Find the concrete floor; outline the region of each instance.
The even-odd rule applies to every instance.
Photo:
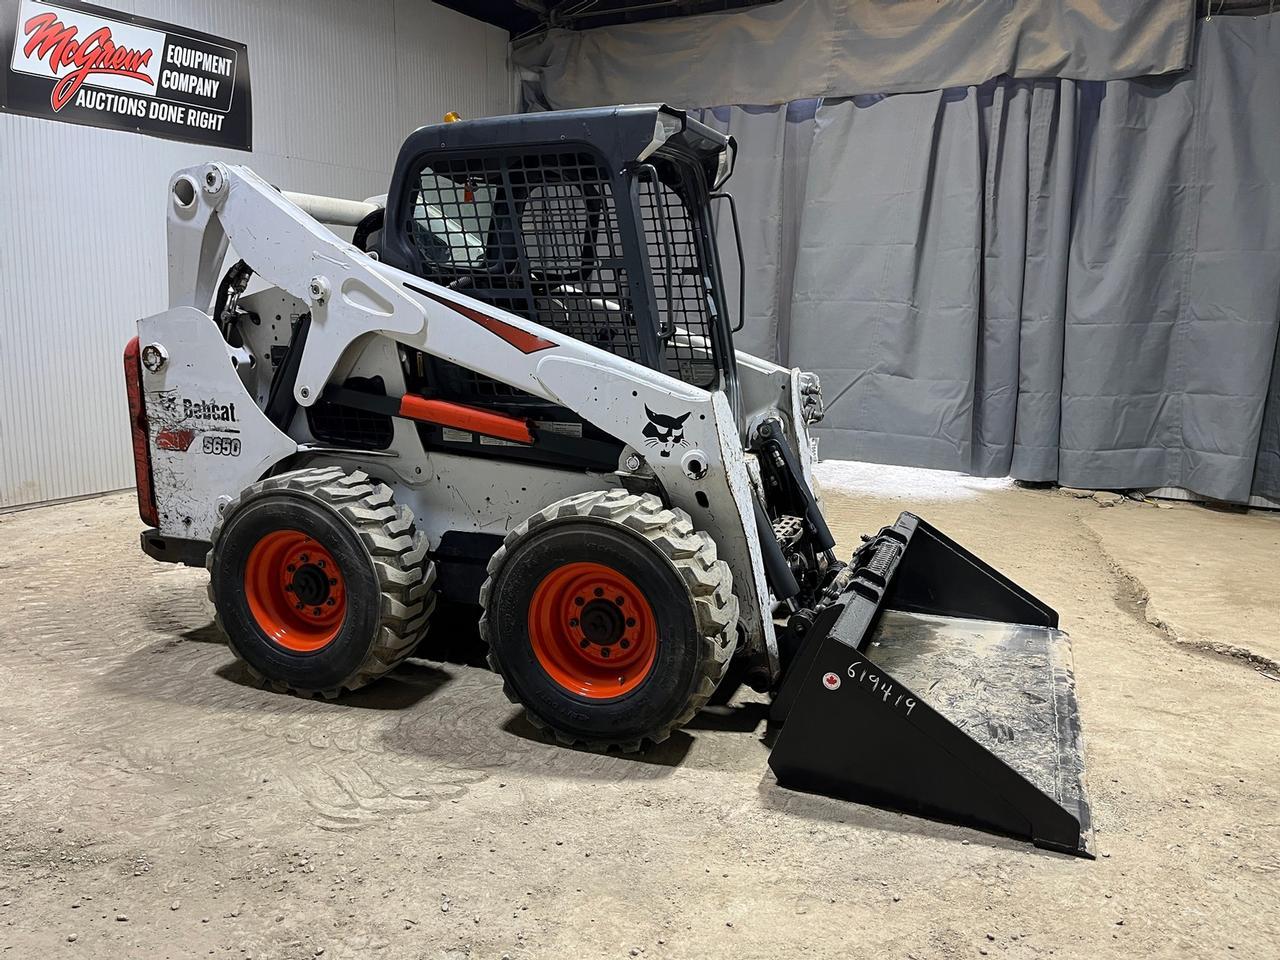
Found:
[[[1113,507],[994,482],[826,464],[826,501],[844,551],[909,506],[1058,608],[1073,642],[1100,859],[1088,863],[970,830],[780,790],[767,772],[761,709],[753,694],[707,715],[645,757],[596,756],[544,744],[505,700],[494,677],[477,668],[417,660],[374,687],[332,703],[302,701],[250,688],[213,630],[201,572],[153,564],[138,552],[132,497],[116,496],[0,516],[0,956],[111,958],[735,957],[1278,957],[1280,949],[1280,600],[1275,596],[1280,516],[1125,503]]]

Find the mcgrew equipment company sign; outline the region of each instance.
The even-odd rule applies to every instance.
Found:
[[[0,109],[19,114],[135,132],[166,138],[247,150],[252,148],[252,117],[248,59],[245,45],[199,32],[71,0],[0,0],[0,56],[5,57],[0,79]]]

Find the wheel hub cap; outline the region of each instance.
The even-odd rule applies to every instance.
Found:
[[[265,535],[254,545],[247,559],[244,578],[246,600],[256,622],[272,641],[290,651],[302,653],[315,652],[328,645],[338,634],[346,613],[345,583],[340,568],[330,553],[315,540],[297,530],[277,530]]]
[[[611,646],[622,641],[626,629],[624,616],[617,605],[605,600],[593,599],[584,606],[580,619],[580,628],[583,635],[590,643],[602,646]]]
[[[563,565],[547,575],[535,589],[528,613],[529,636],[535,656],[547,675],[565,691],[591,699],[611,699],[636,689],[651,673],[658,647],[656,620],[649,602],[630,578],[601,563],[582,562]]]
[[[330,595],[329,576],[316,564],[308,563],[299,567],[293,576],[290,585],[294,597],[306,606],[320,606],[325,604]]]

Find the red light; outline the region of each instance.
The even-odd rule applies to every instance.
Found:
[[[135,336],[127,344],[124,353],[124,368],[126,389],[128,400],[138,502],[140,518],[151,527],[158,527],[158,516],[155,502],[145,405],[142,392],[139,339]]]

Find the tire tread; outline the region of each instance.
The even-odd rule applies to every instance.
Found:
[[[348,472],[337,466],[300,469],[270,477],[246,488],[223,508],[210,539],[215,546],[224,523],[246,501],[270,493],[286,492],[315,499],[346,521],[369,554],[381,591],[378,635],[365,659],[339,685],[323,690],[303,689],[263,675],[244,658],[219,614],[213,578],[207,589],[214,606],[216,625],[226,638],[229,648],[259,685],[307,697],[333,698],[345,691],[356,690],[391,671],[412,652],[423,634],[435,605],[436,565],[429,559],[427,535],[415,530],[413,514],[407,506],[395,504],[393,489],[359,470]],[[206,567],[212,571],[216,546],[206,555]]]
[[[489,614],[489,598],[497,576],[513,548],[541,525],[558,520],[593,518],[622,526],[644,537],[669,559],[687,587],[700,638],[699,675],[687,704],[671,722],[638,738],[624,741],[586,739],[557,730],[525,707],[526,716],[535,727],[551,731],[559,743],[597,750],[616,748],[625,753],[640,750],[644,742],[656,744],[666,740],[674,730],[689,722],[711,697],[726,672],[737,643],[738,601],[732,589],[732,575],[727,563],[718,559],[716,545],[710,534],[696,530],[689,515],[681,509],[666,507],[657,496],[612,489],[581,494],[553,503],[510,531],[487,565],[487,579],[479,597],[484,612],[480,622],[480,635],[489,646],[488,663],[496,674],[503,675],[491,641],[492,629]],[[511,702],[523,706],[504,675],[502,690]]]

